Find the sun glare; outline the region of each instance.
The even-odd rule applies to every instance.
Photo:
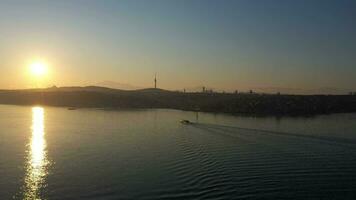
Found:
[[[37,61],[32,63],[31,63],[29,67],[30,67],[30,71],[32,75],[37,76],[42,76],[46,74],[48,69],[47,63],[46,65],[44,62]]]

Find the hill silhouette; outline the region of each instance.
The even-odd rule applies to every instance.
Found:
[[[190,93],[185,93],[160,89],[151,88],[135,90],[123,90],[94,86],[86,87],[55,87],[43,89],[9,90],[0,90],[0,104],[29,105],[42,105],[85,108],[165,108],[196,111],[215,112],[237,114],[272,115],[309,115],[330,113],[351,112],[356,112],[356,95],[287,95],[244,93],[235,94],[229,93],[204,93],[200,92]]]

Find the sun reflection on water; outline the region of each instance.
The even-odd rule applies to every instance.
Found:
[[[45,126],[44,121],[45,115],[43,107],[33,107],[32,110],[32,136],[29,144],[27,156],[26,171],[25,184],[24,199],[29,200],[38,200],[42,199],[40,193],[41,188],[45,186],[44,180],[48,172],[47,167],[49,163],[47,156],[46,144],[45,135]]]

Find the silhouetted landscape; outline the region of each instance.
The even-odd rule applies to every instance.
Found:
[[[356,58],[356,0],[301,0],[297,1],[275,0],[269,1],[247,0],[38,0],[0,0],[0,200],[75,200],[79,199],[106,200],[161,200],[294,199],[298,200],[321,199],[356,199]]]
[[[164,108],[194,111],[225,113],[236,114],[266,115],[308,115],[338,113],[345,113],[356,112],[356,95],[294,95],[272,94],[244,93],[225,93],[203,92],[186,93],[152,88],[136,90],[121,90],[102,87],[90,86],[86,87],[56,87],[44,89],[14,90],[4,90],[0,91],[0,104],[28,105],[40,105],[57,106],[81,108],[106,108],[110,109],[129,108]]]

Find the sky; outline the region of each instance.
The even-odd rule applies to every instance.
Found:
[[[304,93],[321,91],[329,93],[356,91],[356,24],[356,1],[350,0],[268,0],[111,0],[63,0],[59,1],[33,0],[0,0],[0,88],[13,89],[34,87],[39,83],[43,86],[81,86],[106,84],[110,86],[153,87],[154,74],[157,73],[158,87],[173,90],[191,89],[204,86],[218,90],[232,91],[237,90],[244,91],[250,89],[267,92]],[[41,60],[48,64],[48,74],[39,80],[28,72],[28,65],[35,60]]]

